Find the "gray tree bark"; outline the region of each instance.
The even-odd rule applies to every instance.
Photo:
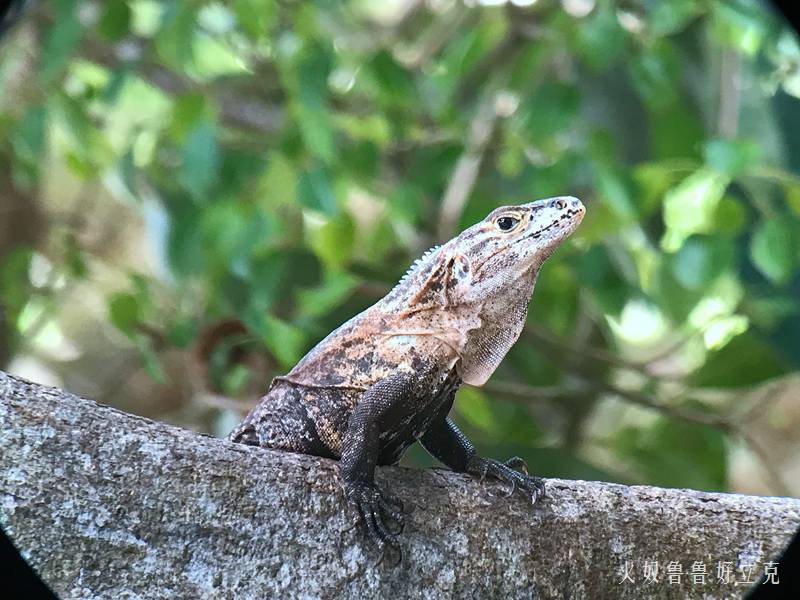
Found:
[[[148,420],[0,373],[0,523],[27,560],[62,598],[510,598],[740,598],[749,586],[735,584],[746,576],[756,582],[769,561],[774,560],[800,523],[800,500],[549,479],[546,499],[533,507],[519,493],[505,499],[502,485],[444,471],[379,468],[378,484],[403,500],[409,513],[402,539],[403,561],[395,568],[390,557],[376,566],[379,554],[363,537],[343,499],[335,461],[237,445]],[[645,563],[658,561],[657,583],[645,583]],[[719,582],[717,566],[730,561],[730,583]],[[667,568],[682,569],[679,582],[669,583]]]

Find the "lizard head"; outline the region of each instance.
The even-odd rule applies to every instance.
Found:
[[[507,296],[518,286],[530,290],[540,266],[579,225],[586,210],[578,199],[566,196],[540,200],[516,206],[506,206],[495,209],[484,219],[441,246],[434,247],[417,260],[387,298],[386,306],[412,312],[442,307],[483,304],[496,295]]]
[[[528,273],[535,273],[544,261],[551,256],[560,243],[578,227],[585,213],[585,208],[577,198],[565,196],[536,201],[516,206],[506,206],[495,209],[482,221],[471,227],[446,245],[458,250],[461,270],[469,272],[463,283],[464,300],[468,301],[470,296],[482,298],[518,279]]]
[[[425,332],[443,342],[459,357],[459,376],[467,383],[482,386],[520,335],[526,319],[528,305],[540,266],[579,225],[586,211],[580,201],[572,197],[555,197],[520,205],[497,208],[484,219],[441,246],[433,248],[417,261],[399,283],[379,304],[386,317],[381,326],[393,335]]]

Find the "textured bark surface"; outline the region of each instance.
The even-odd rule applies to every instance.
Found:
[[[410,512],[403,538],[403,560],[395,569],[388,559],[375,567],[379,554],[364,540],[345,506],[334,461],[241,446],[129,415],[58,390],[0,374],[0,523],[29,562],[62,598],[568,598],[740,598],[747,586],[733,584],[753,565],[752,580],[757,580],[766,562],[775,558],[800,523],[800,500],[615,485],[579,481],[547,480],[548,497],[534,507],[519,495],[504,499],[502,486],[443,471],[379,468],[378,484],[403,500]],[[644,561],[659,561],[658,584],[644,584]],[[731,584],[717,581],[717,561],[732,561]],[[667,583],[666,568],[671,560],[682,564],[681,583]],[[706,565],[705,584],[692,582],[691,570],[696,560]],[[627,565],[633,583],[623,580]]]

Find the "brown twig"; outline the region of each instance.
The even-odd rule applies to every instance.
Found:
[[[721,137],[732,139],[736,137],[738,130],[740,106],[741,66],[741,61],[738,51],[726,47],[721,51],[719,102],[717,125],[718,132]]]
[[[768,483],[773,491],[781,495],[790,495],[791,491],[780,473],[773,465],[767,452],[761,445],[745,428],[739,419],[680,408],[668,402],[658,402],[651,397],[638,391],[628,390],[603,382],[594,381],[597,391],[604,392],[614,396],[625,402],[656,411],[667,417],[689,423],[707,426],[730,435],[737,436],[752,450],[767,473]],[[569,391],[558,386],[538,387],[515,382],[491,382],[486,385],[485,389],[516,400],[555,402],[569,397]]]
[[[538,401],[553,402],[566,398],[570,395],[567,390],[559,386],[532,386],[518,382],[508,381],[489,381],[482,388],[489,393],[494,393],[517,400],[522,400],[529,404],[531,400]]]
[[[469,132],[464,151],[457,162],[443,197],[441,204],[437,233],[439,240],[445,240],[451,238],[454,234],[465,205],[474,187],[480,168],[485,150],[494,131],[497,118],[495,106],[495,93],[489,93],[479,106],[469,128]]]
[[[587,360],[637,372],[650,378],[657,377],[661,379],[668,379],[668,376],[654,374],[650,369],[653,364],[662,360],[677,351],[690,340],[692,336],[687,336],[678,340],[657,354],[640,361],[630,361],[600,348],[588,347],[579,347],[556,335],[542,325],[528,322],[525,327],[524,334],[535,342],[543,345],[547,348],[557,348],[583,360]]]

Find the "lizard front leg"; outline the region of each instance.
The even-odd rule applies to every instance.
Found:
[[[374,472],[380,451],[381,433],[386,431],[402,414],[409,403],[404,401],[413,394],[413,379],[408,373],[399,372],[376,383],[363,394],[349,418],[348,427],[343,439],[340,463],[340,471],[347,498],[357,509],[372,540],[381,548],[387,543],[397,545],[396,535],[386,525],[385,516],[389,516],[402,525],[403,518],[401,505],[397,502],[389,502],[374,484]]]
[[[492,459],[478,456],[473,445],[449,418],[444,418],[432,424],[420,441],[427,451],[454,471],[465,472],[478,476],[482,479],[489,476],[511,484],[513,490],[519,488],[530,495],[533,504],[545,495],[544,481],[538,477],[527,475],[527,464],[521,458],[515,457],[503,463]],[[520,467],[525,472],[519,472]]]

